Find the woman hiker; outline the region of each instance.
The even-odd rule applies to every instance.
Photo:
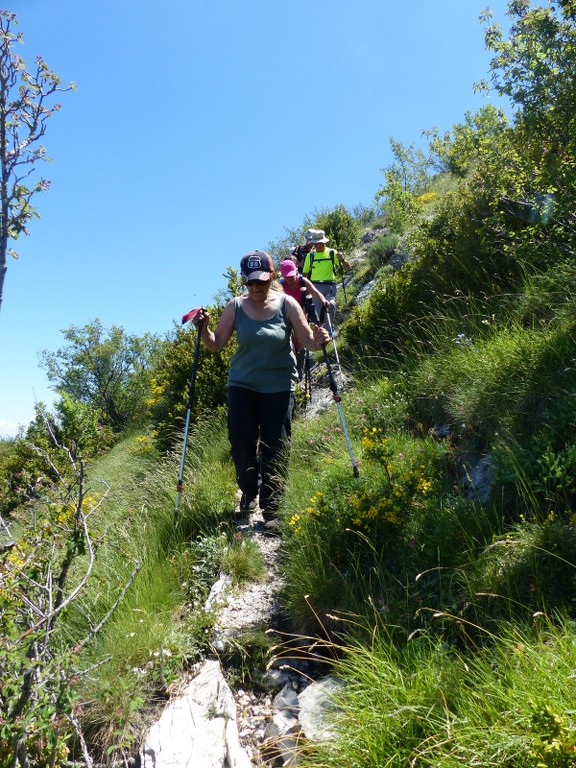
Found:
[[[290,339],[293,332],[301,348],[318,351],[330,340],[327,331],[318,326],[311,329],[299,304],[291,297],[279,291],[273,283],[275,272],[271,256],[263,251],[256,250],[243,256],[240,263],[241,278],[248,292],[228,302],[214,330],[210,328],[210,314],[202,308],[192,320],[197,327],[202,321],[201,340],[212,351],[222,350],[235,330],[237,347],[231,360],[228,376],[228,433],[238,486],[242,492],[240,508],[243,513],[255,510],[258,498],[266,527],[272,530],[275,526],[275,516],[282,493],[286,473],[296,381],[298,376]]]

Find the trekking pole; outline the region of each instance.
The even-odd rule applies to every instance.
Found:
[[[333,343],[336,363],[340,369],[340,364],[333,328],[330,318],[330,312],[323,306],[323,311],[325,314],[326,321],[328,326],[328,329],[332,343]]]
[[[311,402],[312,396],[311,380],[310,359],[309,351],[306,349],[305,356],[305,408],[308,401]]]
[[[329,382],[329,386],[333,394],[333,399],[337,406],[343,431],[348,449],[353,468],[353,474],[357,481],[359,488],[361,487],[358,467],[354,455],[347,429],[341,404],[341,397],[339,393],[337,385],[332,372],[325,344],[322,347],[324,359],[326,364]]]
[[[344,273],[342,270],[341,274],[341,278],[342,288],[344,296],[344,299],[347,305],[347,297],[345,284],[344,279]]]
[[[186,449],[190,420],[195,388],[196,373],[197,369],[202,329],[202,320],[198,325],[194,356],[190,379],[189,394],[186,409],[186,417],[181,458],[178,478],[174,518],[175,526],[178,520],[181,493],[183,488],[183,479]],[[200,308],[196,308],[183,316],[182,321],[183,324],[194,318]]]
[[[347,297],[345,284],[344,279],[344,270],[341,263],[339,264],[339,268],[341,275],[341,281],[344,298],[347,305]]]
[[[312,402],[312,388],[311,367],[309,350],[305,349],[305,365],[304,369],[305,375],[305,407],[307,401]],[[303,307],[307,321],[313,325],[319,324],[319,321],[314,302],[311,295],[307,294],[304,297]]]

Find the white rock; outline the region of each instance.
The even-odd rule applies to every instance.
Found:
[[[142,768],[252,768],[252,764],[245,751],[240,747],[236,722],[236,710],[233,695],[223,676],[218,662],[209,660],[203,664],[197,676],[189,683],[184,692],[168,705],[157,723],[153,725],[144,741],[140,756]]]
[[[306,738],[311,741],[327,741],[333,736],[329,722],[329,714],[334,708],[333,696],[335,692],[341,688],[343,684],[341,680],[333,676],[327,677],[306,687],[298,696],[300,707],[299,720]]]
[[[215,609],[226,601],[227,596],[232,584],[232,579],[230,575],[223,573],[221,573],[219,578],[213,585],[204,606],[205,611],[209,611]]]

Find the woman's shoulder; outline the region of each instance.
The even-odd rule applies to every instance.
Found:
[[[297,312],[300,307],[300,305],[296,298],[290,295],[285,294],[283,298],[284,298],[284,305],[287,312],[291,313],[295,310]]]
[[[224,310],[229,312],[235,310],[239,305],[240,307],[241,303],[242,296],[237,296],[229,299],[224,308]]]
[[[230,318],[234,319],[236,315],[237,309],[242,306],[241,297],[231,297],[226,304],[223,311],[222,310],[221,318]]]

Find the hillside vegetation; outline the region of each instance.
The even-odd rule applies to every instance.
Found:
[[[301,756],[307,768],[453,767],[462,765],[563,768],[575,765],[576,713],[576,530],[574,517],[576,462],[576,235],[576,1],[564,0],[543,9],[515,0],[508,7],[513,26],[507,39],[486,14],[486,42],[493,54],[490,86],[512,103],[513,117],[489,105],[443,134],[431,130],[427,152],[391,140],[394,156],[372,205],[348,212],[343,206],[315,213],[269,248],[278,260],[310,224],[320,227],[353,258],[353,275],[339,295],[338,353],[347,375],[341,403],[361,477],[356,481],[335,406],[311,418],[302,407],[295,421],[289,477],[282,514],[284,588],[281,599],[294,631],[309,639],[347,683],[338,696],[337,737]],[[175,680],[210,649],[211,615],[202,608],[209,587],[242,544],[234,535],[235,484],[224,424],[226,354],[201,353],[179,521],[174,520],[174,498],[195,333],[187,327],[176,328],[164,338],[135,339],[94,322],[69,332],[67,347],[45,358],[61,399],[51,415],[42,407],[26,435],[0,444],[2,475],[0,609],[0,766],[48,766],[128,759],[147,719]],[[243,685],[267,651],[265,644],[246,637],[233,683]],[[240,291],[237,274],[230,268],[226,287],[212,309],[217,314],[226,297]]]

